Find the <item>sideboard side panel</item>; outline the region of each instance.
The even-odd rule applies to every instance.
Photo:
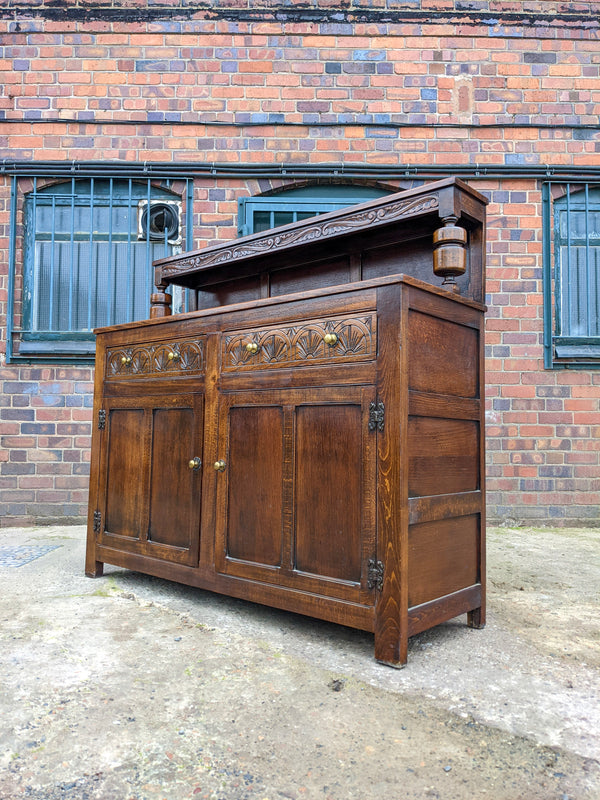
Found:
[[[409,524],[408,541],[409,630],[411,635],[460,613],[472,613],[483,604],[484,495],[482,415],[483,409],[482,312],[412,288],[407,332],[409,405],[408,418]]]

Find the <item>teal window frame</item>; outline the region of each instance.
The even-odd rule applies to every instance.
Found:
[[[276,194],[238,198],[238,236],[245,236],[337,210],[386,195],[391,192],[375,187],[331,184],[333,185],[316,185],[285,190]]]
[[[544,364],[546,369],[587,369],[600,367],[600,185],[587,182],[549,182],[542,184],[543,240],[544,347]]]
[[[183,192],[174,192],[171,187],[173,180],[130,177],[108,177],[80,177],[40,184],[40,178],[34,177],[31,185],[19,195],[19,180],[13,179],[11,210],[10,284],[7,341],[7,362],[30,361],[68,362],[93,359],[95,351],[94,328],[148,318],[153,284],[153,261],[192,246],[191,215],[183,212],[191,204],[192,180],[183,178]],[[179,219],[178,233],[160,238],[147,222],[147,209],[157,203],[169,206]],[[23,266],[21,280],[16,274],[17,209],[22,209]],[[181,297],[175,298],[176,310],[186,310],[187,298],[182,291]]]

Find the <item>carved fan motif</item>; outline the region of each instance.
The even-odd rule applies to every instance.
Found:
[[[202,371],[204,367],[204,346],[202,341],[196,340],[178,341],[171,344],[167,343],[161,343],[154,345],[140,345],[125,349],[108,350],[107,355],[107,376],[130,375],[142,375],[159,374],[167,372]],[[168,357],[174,353],[175,358]]]
[[[328,346],[324,343],[325,325],[311,327],[307,326],[299,330],[294,339],[292,346],[296,358],[301,360],[323,358],[327,355]]]
[[[372,330],[372,316],[361,318],[319,321],[285,329],[253,331],[225,336],[223,359],[225,368],[233,369],[246,368],[262,368],[275,364],[319,361],[326,362],[338,360],[346,357],[372,357],[375,351],[375,342]],[[335,334],[337,338],[333,346],[326,342],[326,334]],[[247,349],[250,344],[256,346],[254,351]]]
[[[167,345],[160,345],[154,349],[154,371],[161,372],[169,370],[171,371],[180,369],[179,361],[169,360],[169,354],[175,351]]]
[[[242,366],[249,363],[253,357],[245,348],[245,344],[243,338],[239,336],[230,336],[225,339],[226,357],[226,362],[228,366],[236,367],[237,366]]]
[[[107,373],[110,375],[117,375],[125,372],[129,373],[131,371],[122,360],[131,357],[130,350],[120,349],[118,350],[108,351],[107,364]]]
[[[278,363],[289,359],[289,354],[290,344],[288,332],[283,332],[277,331],[261,337],[258,343],[259,347],[258,355],[262,361],[273,363]]]
[[[151,371],[152,355],[150,348],[137,348],[132,350],[131,355],[131,371],[136,374],[144,374]]]
[[[202,345],[198,342],[183,342],[179,345],[180,361],[180,369],[188,371],[198,371],[202,369],[203,365],[203,352]]]
[[[346,354],[350,354],[357,355],[369,352],[371,341],[370,319],[368,319],[366,324],[358,320],[346,320],[336,327],[334,331],[339,337],[339,349]]]

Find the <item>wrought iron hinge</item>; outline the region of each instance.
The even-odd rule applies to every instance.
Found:
[[[369,421],[368,426],[370,431],[376,431],[374,430],[383,431],[384,429],[384,421],[385,409],[383,401],[376,402],[374,401],[369,404]]]
[[[367,580],[367,586],[369,590],[375,589],[378,591],[382,591],[383,587],[384,571],[384,566],[383,562],[373,559],[369,559],[368,563]]]
[[[106,421],[106,412],[104,409],[100,409],[98,413],[98,429],[103,430],[105,429]]]
[[[102,516],[101,512],[97,510],[93,515],[93,531],[97,533],[101,532],[102,520]]]

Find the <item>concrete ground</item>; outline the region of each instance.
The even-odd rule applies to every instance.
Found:
[[[492,529],[489,534],[489,616],[486,630],[468,630],[464,617],[411,639],[408,667],[398,672],[373,661],[373,636],[107,566],[104,579],[84,578],[84,528],[0,529],[0,799],[75,800],[281,800],[403,800],[413,798],[455,800],[598,800],[600,794],[600,619],[599,611],[600,531],[587,530]]]

